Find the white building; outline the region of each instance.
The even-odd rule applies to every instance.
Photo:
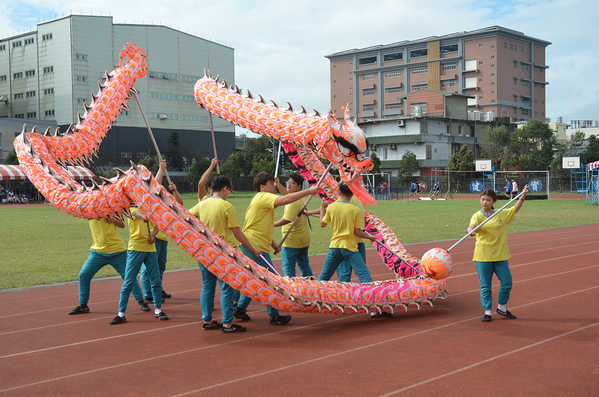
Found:
[[[37,24],[36,30],[0,40],[0,118],[21,118],[29,125],[37,123],[26,119],[39,119],[43,121],[55,121],[62,129],[77,121],[77,113],[84,113],[83,102],[91,103],[90,93],[98,91],[97,82],[103,80],[105,71],[113,70],[126,43],[133,42],[147,53],[149,70],[147,75],[136,83],[135,87],[140,93],[139,98],[160,147],[165,149],[169,135],[174,131],[179,132],[181,145],[207,157],[212,157],[211,128],[208,112],[199,108],[193,97],[193,86],[196,80],[203,76],[204,67],[234,85],[234,49],[165,26],[153,25],[115,24],[111,16],[71,15]],[[155,152],[150,142],[145,124],[136,102],[132,99],[129,112],[122,112],[101,148],[100,157],[103,162],[117,163],[121,160],[135,160]],[[220,159],[224,159],[234,152],[234,126],[214,116],[213,120]]]

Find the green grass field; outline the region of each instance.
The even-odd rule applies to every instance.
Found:
[[[91,235],[87,221],[70,216],[50,205],[23,207],[1,205],[0,210],[0,289],[17,288],[77,280],[79,270],[89,254]],[[459,238],[463,236],[473,213],[481,208],[477,200],[427,201],[379,201],[379,205],[366,208],[382,219],[402,240],[403,244]],[[513,223],[509,227],[510,233],[588,224],[599,223],[599,207],[585,204],[585,199],[577,200],[535,200],[527,201]],[[331,235],[330,227],[320,229],[318,218],[310,218],[313,228],[310,255],[326,253]],[[193,268],[199,264],[171,241],[169,248],[167,269]],[[235,192],[230,199],[237,211],[239,221],[242,226],[245,212],[253,194],[249,192]],[[95,277],[116,276],[115,270],[107,266]],[[198,200],[190,194],[185,196],[185,206],[190,209]],[[284,209],[278,208],[275,212],[275,220],[280,219]],[[128,233],[126,229],[120,231],[124,241],[128,241]],[[275,229],[275,241],[281,241],[280,229]],[[310,204],[310,209],[318,208],[319,202],[315,199]],[[497,209],[506,202],[498,202]]]

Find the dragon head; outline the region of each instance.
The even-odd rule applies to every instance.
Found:
[[[350,114],[346,107],[342,108],[344,114],[343,123],[339,122],[330,110],[327,117],[329,129],[319,151],[319,155],[338,165],[342,181],[346,182],[357,197],[365,204],[375,204],[375,202],[362,185],[362,174],[372,170],[373,166],[371,159],[365,155],[367,148],[367,142],[363,132],[359,126],[355,122],[350,119]]]

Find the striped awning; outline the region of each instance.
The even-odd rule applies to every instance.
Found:
[[[12,165],[0,165],[0,172],[1,180],[26,180],[27,177],[23,171],[20,166]],[[98,179],[91,171],[84,167],[80,166],[68,166],[67,171],[72,178],[76,180],[87,180]]]
[[[599,169],[599,161],[594,161],[596,162],[588,163],[587,166],[587,171],[590,171],[595,169]]]

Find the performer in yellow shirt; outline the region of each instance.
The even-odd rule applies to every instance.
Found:
[[[304,277],[314,276],[309,263],[309,258],[308,254],[310,242],[310,232],[308,216],[312,214],[320,213],[319,209],[311,211],[304,210],[304,214],[300,217],[284,242],[282,248],[282,266],[285,277],[296,277],[296,262],[303,278]],[[295,220],[304,204],[303,200],[299,200],[285,206],[284,216],[273,225],[276,227],[282,226],[282,236],[284,237]],[[286,194],[298,192],[302,189],[304,178],[298,173],[290,173],[286,186]]]
[[[321,227],[325,227],[331,222],[332,233],[332,237],[329,248],[319,280],[320,281],[329,281],[341,262],[347,261],[358,277],[360,283],[366,283],[373,282],[370,273],[362,257],[359,252],[354,236],[375,241],[375,237],[367,234],[362,231],[364,224],[364,214],[354,205],[350,203],[353,193],[345,183],[339,183],[339,187],[340,199],[327,207],[327,203],[323,200],[321,205],[320,220]]]
[[[84,313],[88,313],[90,310],[87,304],[89,300],[90,292],[91,280],[100,269],[107,265],[112,265],[124,280],[127,257],[127,253],[125,245],[116,228],[123,228],[126,226],[122,220],[100,219],[88,220],[92,234],[93,244],[90,249],[90,254],[83,266],[79,274],[79,299],[80,305],[71,310],[68,314],[73,315]],[[142,311],[150,311],[150,309],[144,300],[141,289],[136,279],[132,286],[132,292]]]
[[[231,238],[236,239],[252,252],[254,256],[258,256],[262,253],[252,246],[240,229],[235,208],[227,201],[232,185],[227,177],[219,175],[214,177],[211,182],[211,197],[201,201],[199,211],[203,223],[211,230],[230,244]],[[222,327],[222,331],[226,333],[237,332],[244,332],[246,328],[232,323],[233,317],[233,293],[234,289],[211,273],[206,267],[199,263],[203,281],[203,286],[201,296],[202,317],[204,322],[203,330],[217,329]],[[221,287],[221,308],[223,315],[223,323],[221,324],[212,319],[212,314],[216,283],[217,279]]]
[[[242,252],[259,265],[265,267],[271,271],[270,266],[261,258],[263,257],[272,264],[269,252],[272,246],[276,255],[280,250],[280,246],[272,239],[274,228],[274,209],[279,206],[289,204],[309,195],[317,194],[319,188],[315,186],[308,189],[281,196],[275,195],[277,189],[274,176],[266,172],[260,172],[254,179],[254,187],[258,192],[254,197],[246,211],[243,232],[251,244],[262,253],[261,257],[253,254],[247,247],[241,246]],[[252,298],[242,295],[234,314],[235,318],[246,320],[250,319],[246,312]],[[270,323],[274,325],[285,325],[291,320],[291,315],[281,316],[277,310],[267,305],[267,311],[270,317]]]
[[[348,262],[345,260],[337,267],[338,280],[345,282],[351,282],[352,268]],[[365,248],[364,239],[358,237],[354,235],[354,239],[357,245],[358,251],[363,259],[366,264],[366,255]],[[350,203],[358,208],[362,214],[362,217],[364,217],[364,209],[363,205],[359,199],[354,195],[352,195]]]
[[[507,260],[511,257],[507,241],[507,225],[515,219],[515,215],[522,206],[528,191],[528,185],[525,185],[523,194],[512,208],[500,212],[476,231],[476,244],[473,257],[479,277],[481,288],[480,298],[485,313],[482,319],[483,323],[492,321],[492,281],[494,272],[500,281],[497,314],[513,320],[517,317],[507,310],[506,306],[509,299],[512,286],[512,277]],[[483,208],[472,216],[467,232],[469,233],[488,218],[495,212],[493,206],[497,199],[495,191],[491,189],[486,189],[480,195],[480,203]]]
[[[127,260],[123,285],[121,289],[119,304],[119,311],[117,315],[110,323],[114,325],[122,323],[126,321],[125,313],[132,287],[142,265],[145,264],[150,278],[151,283],[152,295],[154,299],[154,317],[161,320],[169,320],[168,316],[161,309],[162,299],[161,294],[162,290],[155,245],[155,234],[148,232],[148,226],[149,218],[136,207],[130,207],[132,218],[128,220],[130,235],[129,239]]]

